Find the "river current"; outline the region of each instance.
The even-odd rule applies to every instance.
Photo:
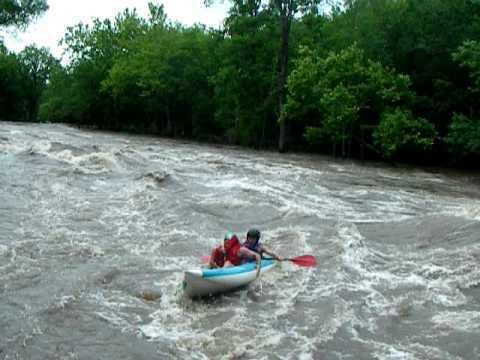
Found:
[[[82,130],[62,125],[40,125],[0,122],[0,359],[440,359],[480,359],[480,176],[438,170],[387,166],[379,163],[360,163],[310,155],[281,154],[139,136]],[[319,266],[307,269],[284,262],[245,289],[205,300],[190,300],[182,294],[183,270],[200,266],[200,257],[221,241],[226,230],[233,230],[243,239],[250,226],[262,230],[262,242],[282,256],[315,255]]]

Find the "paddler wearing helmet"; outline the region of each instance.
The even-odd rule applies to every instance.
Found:
[[[246,239],[243,246],[249,250],[261,255],[266,254],[277,260],[281,261],[282,258],[264,246],[260,243],[261,233],[258,229],[253,228],[248,231],[246,235]]]
[[[260,254],[247,248],[241,244],[235,233],[228,231],[224,238],[223,246],[217,246],[212,252],[210,258],[209,267],[212,268],[224,267],[237,266],[250,261],[256,261],[257,276],[259,275],[261,266],[261,258]]]

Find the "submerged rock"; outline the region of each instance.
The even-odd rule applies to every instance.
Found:
[[[146,301],[152,302],[157,300],[161,298],[162,296],[163,295],[159,292],[151,290],[143,290],[136,296]]]

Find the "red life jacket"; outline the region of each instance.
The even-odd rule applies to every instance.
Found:
[[[226,254],[226,260],[233,264],[235,266],[239,266],[242,262],[241,255],[240,257],[239,251],[241,247],[241,245],[237,237],[233,236],[232,238],[224,241],[224,247]]]
[[[225,262],[225,254],[223,250],[222,246],[217,246],[212,250],[211,257],[211,261],[217,265],[219,267],[223,267]]]

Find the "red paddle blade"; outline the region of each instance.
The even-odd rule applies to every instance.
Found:
[[[310,255],[303,255],[293,258],[287,259],[287,260],[292,262],[299,266],[306,267],[315,267],[317,264],[316,258],[314,256]]]
[[[204,255],[206,256],[202,256],[200,259],[202,263],[209,263],[210,261],[210,256],[208,255]]]

